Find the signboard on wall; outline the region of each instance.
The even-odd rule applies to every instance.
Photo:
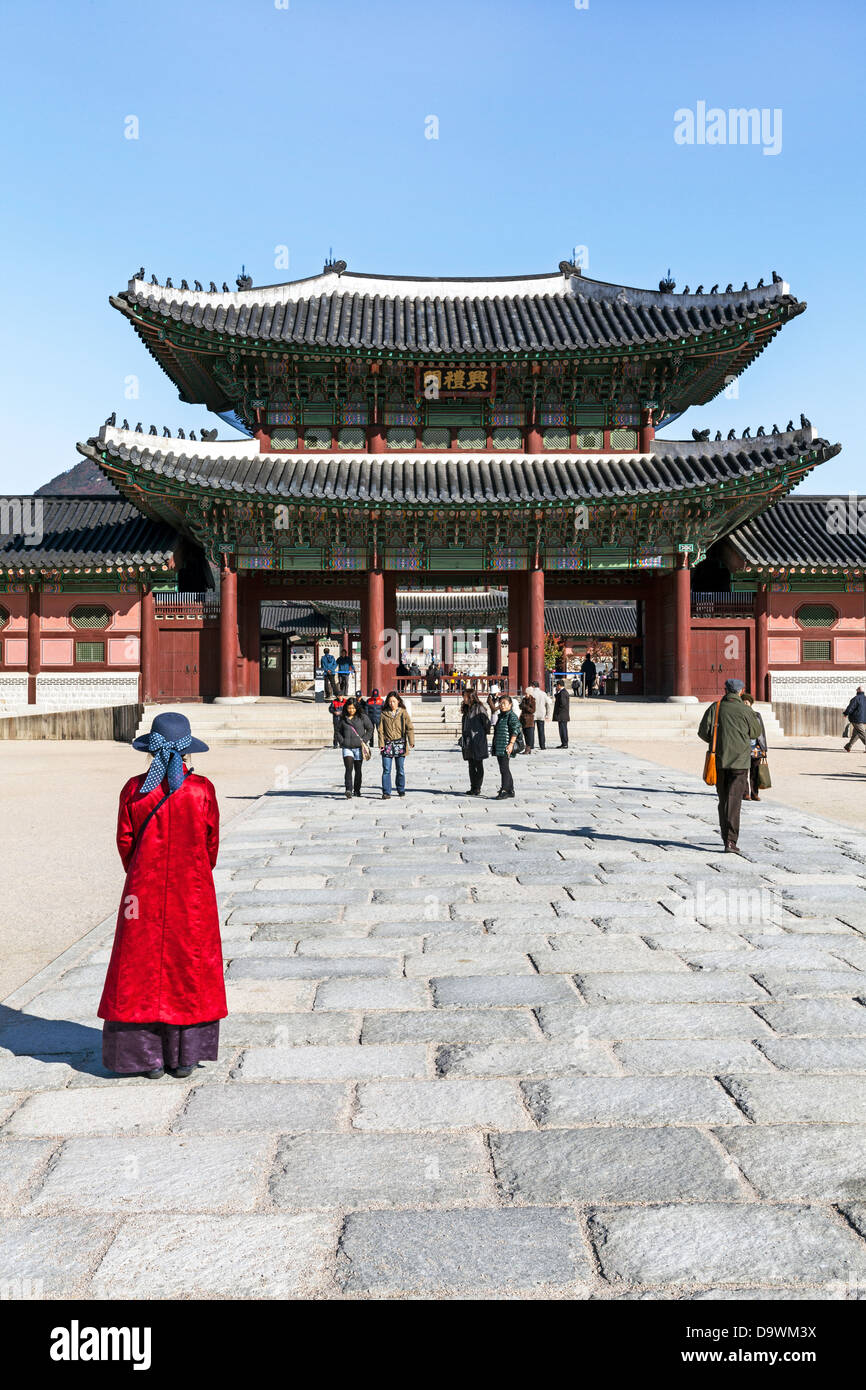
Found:
[[[462,398],[475,399],[489,398],[493,392],[495,384],[495,367],[470,363],[462,365],[427,367],[416,368],[416,394],[430,400]]]

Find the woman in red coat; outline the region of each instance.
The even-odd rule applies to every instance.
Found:
[[[200,1061],[217,1059],[220,1020],[227,1012],[217,905],[212,872],[218,855],[219,815],[214,785],[185,766],[189,753],[207,750],[207,745],[192,737],[188,719],[180,713],[165,713],[155,717],[150,733],[134,741],[132,746],[153,756],[146,775],[131,778],[121,790],[116,844],[127,873],[112,952],[98,1014],[103,1020],[103,1059],[107,1070],[159,1079],[167,1069],[176,1077],[187,1077]]]

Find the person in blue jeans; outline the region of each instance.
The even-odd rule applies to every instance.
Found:
[[[396,763],[396,787],[398,796],[402,798],[405,794],[405,758],[414,746],[414,729],[411,718],[400,695],[395,691],[391,691],[386,698],[378,731],[378,738],[382,759],[382,799],[390,799],[392,764]]]

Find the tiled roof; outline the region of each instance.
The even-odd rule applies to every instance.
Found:
[[[624,637],[636,635],[636,605],[629,601],[616,601],[598,604],[578,601],[553,600],[545,603],[545,630],[562,637]],[[495,625],[508,627],[508,596],[505,590],[490,590],[485,592],[420,593],[399,593],[397,597],[398,616],[426,616],[443,622],[450,617],[452,626],[460,626],[459,618],[474,611],[479,626]],[[351,600],[333,601],[320,600],[315,603],[287,602],[262,602],[261,628],[263,632],[284,632],[313,637],[327,635],[329,615],[331,632],[337,634],[345,621],[351,631],[359,629],[360,603]]]
[[[146,517],[134,506],[122,498],[77,497],[59,496],[55,497],[22,498],[22,530],[0,540],[0,569],[19,568],[34,570],[73,570],[112,566],[140,566],[148,568],[171,566],[179,538],[169,526]],[[25,530],[34,537],[34,543],[29,543]]]
[[[104,426],[98,437],[78,446],[81,454],[102,461],[108,472],[112,463],[179,485],[264,498],[394,505],[432,504],[509,505],[608,500],[614,497],[665,495],[731,483],[794,466],[806,456],[812,465],[838,453],[841,446],[819,439],[811,429],[722,442],[654,440],[648,454],[475,454],[375,453],[261,454],[256,441],[211,443],[188,449],[173,439],[164,450],[153,437]]]
[[[743,567],[843,567],[866,568],[866,530],[856,510],[856,498],[853,513],[848,497],[820,495],[794,495],[780,501],[774,506],[731,533],[727,541],[742,561]]]
[[[306,280],[230,292],[178,289],[135,278],[111,304],[132,318],[143,308],[183,325],[210,333],[296,347],[400,351],[433,354],[568,351],[666,343],[748,324],[775,309],[789,319],[805,309],[784,281],[713,294],[667,293],[607,283],[568,273],[493,279],[439,279],[368,275],[334,270]]]

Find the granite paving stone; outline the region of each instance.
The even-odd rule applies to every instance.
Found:
[[[866,1125],[836,1124],[781,1123],[718,1131],[719,1140],[735,1160],[759,1195],[774,1200],[799,1200],[840,1202],[866,1199]]]
[[[576,1218],[570,1213],[554,1210],[537,1209],[528,1211],[364,1212],[349,1215],[341,1241],[337,1270],[338,1281],[345,1292],[380,1294],[407,1291],[430,1295],[464,1291],[497,1289],[526,1291],[587,1281],[592,1270]]]
[[[417,1204],[474,1206],[493,1201],[494,1193],[490,1159],[481,1135],[429,1136],[358,1133],[341,1135],[287,1137],[280,1144],[270,1182],[271,1195],[278,1208],[381,1207]]]
[[[720,1123],[735,1124],[744,1122],[742,1115],[714,1079],[702,1076],[680,1076],[630,1077],[564,1077],[524,1082],[522,1088],[530,1111],[538,1126],[551,1127],[586,1124],[697,1124]]]
[[[668,1205],[642,1208],[634,1207],[597,1211],[590,1216],[589,1230],[604,1278],[614,1285],[623,1282],[640,1285],[750,1282],[768,1285],[866,1278],[866,1244],[823,1208],[732,1203],[725,1205]]]
[[[743,1195],[743,1186],[711,1139],[694,1128],[637,1128],[601,1127],[496,1134],[490,1141],[496,1176],[506,1199],[528,1205],[551,1203],[682,1201],[732,1199]]]
[[[784,1121],[866,1123],[866,1088],[861,1077],[836,1076],[829,1084],[825,1077],[805,1075],[723,1075],[720,1079],[748,1118],[760,1124],[775,1124]]]

